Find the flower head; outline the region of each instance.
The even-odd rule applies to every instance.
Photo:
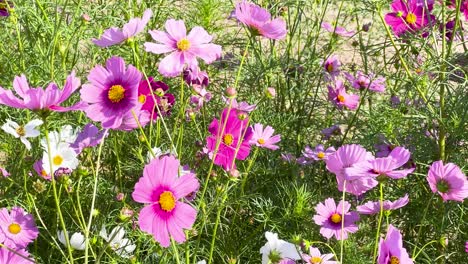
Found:
[[[413,33],[435,22],[435,17],[429,13],[432,11],[432,4],[427,7],[418,3],[421,0],[394,0],[391,5],[392,12],[385,15],[385,21],[392,29],[395,35],[398,37],[408,32]]]
[[[140,82],[138,90],[138,102],[142,105],[141,109],[147,111],[151,114],[153,114],[152,118],[155,120],[159,117],[158,111],[163,117],[169,115],[172,108],[175,102],[175,98],[173,94],[166,92],[170,89],[168,85],[161,81],[155,81],[153,77],[149,77],[148,80],[145,79]]]
[[[0,176],[4,177],[5,178],[9,177],[10,175],[10,173],[5,169],[6,168],[0,167]]]
[[[85,238],[83,234],[79,232],[74,232],[71,237],[69,237],[70,247],[76,250],[84,250],[85,248]],[[64,231],[58,231],[57,233],[58,239],[63,245],[67,246]]]
[[[370,215],[379,213],[381,208],[380,205],[380,201],[376,201],[378,202],[368,202],[360,206],[357,206],[357,210],[359,214],[366,214]],[[395,201],[384,201],[383,204],[383,209],[384,211],[395,210],[400,208],[408,204],[409,200],[408,195],[407,193],[405,196]]]
[[[359,95],[349,94],[347,93],[342,81],[337,79],[335,82],[334,87],[330,85],[326,86],[328,87],[328,99],[339,109],[343,109],[341,108],[345,107],[351,110],[354,110],[358,108],[360,98]]]
[[[88,123],[88,124],[84,126],[82,130],[77,136],[75,140],[70,146],[74,149],[77,154],[81,153],[83,149],[89,147],[93,147],[99,144],[103,138],[105,134],[104,131],[99,131],[99,130],[96,126],[91,123]]]
[[[207,33],[203,28],[198,26],[193,28],[188,35],[184,22],[181,20],[168,19],[165,25],[167,33],[162,31],[156,30],[149,31],[152,37],[157,43],[147,42],[144,45],[147,52],[158,54],[171,53],[160,62],[158,70],[163,75],[167,77],[174,77],[182,73],[186,64],[190,68],[198,67],[198,63],[197,58],[201,58],[205,63],[209,64],[221,57],[221,46],[210,43],[213,37]]]
[[[114,27],[105,30],[100,39],[93,39],[92,41],[97,45],[101,47],[107,47],[121,43],[133,37],[143,31],[150,19],[152,15],[151,9],[147,9],[144,13],[142,18],[133,18],[127,23],[123,26],[122,30],[118,28]]]
[[[180,162],[172,156],[165,156],[159,159],[155,157],[144,169],[143,175],[136,184],[132,197],[137,202],[147,204],[140,212],[138,222],[140,229],[153,235],[154,239],[160,243],[164,248],[170,246],[170,235],[177,243],[183,243],[186,239],[183,229],[190,229],[195,221],[197,212],[193,207],[181,201],[185,197],[193,193],[200,185],[194,173],[188,173],[179,177],[179,170]]]
[[[337,77],[340,73],[340,71],[341,63],[337,55],[333,55],[328,58],[327,58],[323,64],[323,69],[325,73],[325,78],[328,80],[332,80]]]
[[[49,154],[47,148],[45,149],[42,160],[42,165],[45,175],[50,175],[54,173],[57,169],[62,168],[67,168],[73,170],[78,166],[79,162],[77,158],[77,154],[73,148],[67,143],[62,142],[55,144],[51,144],[51,150],[50,156],[52,160],[49,160]]]
[[[273,137],[274,130],[271,126],[266,126],[265,129],[264,129],[262,124],[256,123],[258,124],[255,124],[252,130],[253,134],[252,138],[250,139],[249,143],[258,147],[267,148],[273,150],[279,149],[279,147],[275,144],[279,142],[281,140],[281,136],[279,135],[274,135]]]
[[[379,253],[377,261],[377,264],[387,264],[391,263],[406,264],[412,264],[413,260],[409,256],[406,250],[403,246],[402,236],[399,230],[393,226],[389,225],[387,233],[385,240],[381,238],[379,245]]]
[[[343,37],[352,37],[352,36],[357,33],[354,31],[347,31],[345,28],[337,26],[336,27],[327,22],[323,22],[321,25],[323,29],[324,28],[327,31]]]
[[[27,138],[29,138],[36,137],[40,135],[40,131],[36,128],[41,125],[42,125],[43,121],[38,119],[34,119],[23,126],[18,125],[17,123],[11,120],[7,120],[7,121],[1,128],[6,132],[12,135],[16,138],[20,138],[21,142],[25,145],[27,150],[31,150],[31,145]]]
[[[360,71],[357,71],[357,73],[356,77],[349,73],[345,73],[345,74],[346,79],[350,82],[353,88],[362,90],[363,89],[367,89],[367,88],[372,91],[379,92],[384,92],[385,90],[385,78],[380,76],[376,77],[372,74],[367,75]]]
[[[287,33],[285,21],[281,18],[271,19],[271,14],[267,10],[260,7],[252,3],[246,1],[242,1],[236,5],[235,12],[235,17],[251,31],[254,36],[259,35],[271,39],[280,40],[285,38]]]
[[[142,75],[134,66],[130,65],[126,68],[125,61],[119,57],[113,57],[107,60],[105,68],[100,65],[95,66],[88,75],[88,79],[89,83],[83,85],[81,92],[81,97],[83,101],[90,103],[85,112],[90,119],[97,122],[102,122],[102,127],[114,129],[120,126],[125,115],[129,112],[137,105],[138,89]]]
[[[202,88],[206,88],[209,84],[209,79],[208,75],[206,71],[201,71],[198,66],[193,69],[191,68],[186,69],[183,74],[184,74],[184,79],[187,84],[191,86],[192,85],[198,85],[202,87]]]
[[[0,225],[1,231],[0,237],[3,244],[11,248],[16,249],[25,248],[30,243],[37,238],[39,232],[36,226],[33,216],[29,214],[19,207],[13,207],[9,213],[7,208],[0,209]]]
[[[306,262],[304,263],[317,264],[338,264],[338,262],[336,261],[330,260],[334,258],[334,254],[321,254],[318,248],[315,248],[311,246],[309,249],[309,255],[305,254],[302,254],[302,259]]]
[[[338,240],[344,240],[348,238],[348,233],[354,233],[358,231],[358,227],[355,222],[359,221],[359,214],[355,212],[348,212],[351,206],[348,202],[344,201],[340,201],[337,207],[333,198],[327,198],[324,202],[317,205],[315,209],[317,213],[313,218],[315,223],[321,226],[320,232],[324,237],[328,239],[334,236]],[[344,221],[344,227],[342,230],[342,221]]]
[[[340,135],[342,133],[341,129],[339,125],[334,125],[328,128],[324,128],[326,129],[321,130],[321,134],[323,135],[325,140],[327,140],[333,135]]]
[[[119,256],[126,258],[130,258],[132,254],[136,247],[136,245],[132,243],[129,239],[125,238],[125,231],[123,227],[119,226],[113,228],[108,235],[107,231],[103,225],[99,234],[109,245]]]
[[[322,144],[318,144],[314,149],[312,149],[308,146],[306,146],[304,151],[302,152],[305,158],[312,159],[316,161],[323,160],[327,160],[329,156],[333,154],[336,151],[334,147],[330,147],[325,150],[324,146]]]
[[[231,108],[235,109],[242,112],[249,113],[255,110],[256,108],[256,104],[250,104],[244,101],[239,102],[234,98],[228,98],[223,96],[223,99],[227,105],[231,104]]]
[[[265,235],[267,242],[262,248],[261,246],[260,252],[262,255],[262,264],[275,263],[283,263],[279,261],[286,260],[297,260],[301,259],[296,248],[294,244],[285,241],[278,238],[278,234],[270,232],[266,232]]]
[[[448,163],[444,165],[442,160],[441,162],[440,160],[433,163],[430,168],[428,174],[427,179],[430,187],[433,193],[437,193],[441,196],[444,201],[452,200],[461,202],[468,197],[468,181],[466,177],[459,167],[453,163]]]

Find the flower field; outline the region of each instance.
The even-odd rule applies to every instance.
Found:
[[[267,264],[463,264],[468,263],[468,47],[468,0],[234,0],[176,0],[30,0],[0,0],[0,264],[56,263]]]

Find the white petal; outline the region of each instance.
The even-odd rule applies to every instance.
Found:
[[[27,137],[20,137],[21,142],[25,145],[27,150],[31,150],[31,146],[30,142],[25,138]]]
[[[3,131],[4,130],[7,133],[12,135],[16,138],[20,137],[18,136],[20,135],[16,132],[16,128],[14,128],[9,122],[8,124],[9,119],[6,123],[1,127]]]
[[[99,234],[106,242],[109,242],[109,240],[107,232],[104,226],[102,226],[102,227]]]

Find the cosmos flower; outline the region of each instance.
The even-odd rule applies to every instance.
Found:
[[[336,135],[340,135],[342,133],[341,129],[339,125],[334,125],[328,128],[324,128],[326,129],[321,130],[321,134],[323,135],[325,140],[328,140],[331,136]]]
[[[223,96],[223,98],[224,102],[228,105],[231,104],[231,108],[235,109],[242,112],[249,113],[255,110],[256,108],[256,104],[250,104],[244,101],[239,102],[234,98],[228,98]]]
[[[377,264],[387,264],[391,263],[406,264],[413,264],[413,260],[409,256],[406,250],[403,246],[402,236],[399,230],[394,227],[393,225],[389,225],[386,236],[385,240],[381,238],[379,245],[379,253],[377,261]]]
[[[357,210],[359,214],[365,214],[370,215],[379,213],[381,208],[380,207],[380,201],[375,201],[377,202],[368,202],[360,206],[357,206]],[[383,210],[385,211],[394,210],[398,209],[407,205],[409,201],[408,195],[407,193],[404,197],[400,198],[397,200],[392,202],[390,201],[383,201]]]
[[[147,111],[151,114],[153,114],[152,118],[155,120],[159,118],[158,107],[160,112],[159,112],[162,116],[166,116],[170,114],[171,109],[175,102],[175,98],[173,94],[168,93],[169,87],[167,84],[161,81],[155,81],[153,77],[149,77],[148,80],[144,79],[140,82],[138,89],[138,101],[142,105],[141,109]]]
[[[264,129],[262,124],[256,123],[258,124],[255,124],[252,130],[253,134],[252,137],[249,142],[251,145],[255,145],[258,147],[265,148],[273,150],[276,150],[280,148],[276,145],[281,139],[281,135],[274,135],[273,137],[274,130],[272,127],[268,126],[267,125]]]
[[[418,3],[418,0],[395,0],[391,3],[392,12],[385,15],[385,21],[392,29],[395,35],[399,37],[407,32],[413,33],[435,22],[435,17],[429,13],[432,11],[432,5],[429,5],[427,9],[425,6]]]
[[[190,229],[195,221],[197,212],[193,207],[181,201],[185,197],[191,194],[199,188],[199,182],[194,173],[189,173],[179,177],[179,170],[180,162],[172,156],[164,156],[161,158],[154,158],[144,169],[143,175],[136,184],[132,196],[135,201],[146,205],[140,212],[138,222],[140,229],[145,232],[152,234],[155,240],[159,242],[164,248],[170,246],[170,235],[177,243],[183,243],[186,239],[183,229]]]
[[[355,222],[359,221],[359,214],[355,212],[349,212],[351,205],[346,201],[340,201],[337,207],[333,198],[327,198],[323,203],[319,203],[315,208],[317,214],[313,218],[314,222],[321,227],[320,231],[321,235],[328,239],[334,236],[338,240],[344,240],[348,238],[348,233],[354,233],[358,231],[358,227]],[[342,230],[342,226],[343,216],[344,218],[344,227]]]
[[[358,108],[360,98],[359,95],[350,94],[346,93],[346,90],[344,85],[342,81],[338,79],[334,81],[334,88],[332,85],[328,85],[328,98],[338,109],[342,109],[344,107],[348,108],[350,110],[354,110]]]
[[[197,67],[193,69],[191,68],[187,68],[184,72],[183,74],[185,82],[190,86],[194,85],[198,85],[202,87],[202,88],[206,88],[209,84],[210,83],[208,75],[206,71],[202,71]]]
[[[43,167],[42,163],[42,159],[39,159],[33,164],[33,168],[35,172],[36,172],[38,176],[42,177],[42,178],[47,180],[51,180],[51,175],[46,172]]]
[[[260,248],[260,252],[262,255],[262,264],[277,263],[283,263],[282,260],[286,261],[289,260],[297,260],[301,259],[301,258],[294,244],[285,241],[278,238],[278,234],[266,231],[265,236],[268,242]]]
[[[74,232],[71,237],[69,237],[70,246],[74,249],[77,250],[84,250],[85,248],[85,238],[83,234],[79,232]],[[67,245],[64,232],[62,231],[58,231],[57,233],[58,239],[63,245],[67,246]]]
[[[147,52],[158,54],[171,53],[160,62],[158,70],[163,75],[167,77],[174,77],[182,73],[186,64],[190,68],[198,67],[198,63],[197,58],[201,58],[205,63],[209,64],[221,57],[221,46],[210,43],[213,37],[207,33],[202,27],[197,26],[192,29],[188,35],[184,22],[181,20],[168,19],[165,25],[167,33],[162,31],[155,30],[149,31],[152,37],[157,43],[147,42],[144,45]]]
[[[336,261],[330,260],[334,258],[334,254],[321,254],[318,248],[312,247],[313,246],[309,247],[309,255],[302,253],[302,259],[306,262],[304,263],[317,264],[338,264],[338,262]]]
[[[271,14],[267,10],[260,7],[252,3],[246,1],[242,1],[236,5],[235,12],[235,18],[247,27],[255,37],[259,35],[271,39],[280,40],[285,38],[287,33],[285,21],[281,18],[271,19]]]
[[[357,73],[356,77],[349,73],[344,73],[346,79],[350,82],[352,87],[359,90],[366,89],[368,88],[369,90],[377,92],[384,92],[385,90],[385,78],[381,76],[377,77],[376,77],[372,74],[367,75],[360,71],[357,71]]]
[[[67,168],[73,170],[78,166],[79,162],[77,158],[77,154],[74,149],[70,147],[71,146],[67,143],[62,142],[57,144],[51,144],[50,149],[51,153],[50,154],[52,161],[49,160],[49,155],[48,150],[49,149],[45,148],[42,160],[42,166],[44,171],[46,175],[50,175],[60,168]],[[50,166],[52,162],[52,167]]]
[[[1,230],[0,239],[1,243],[11,248],[15,249],[19,249],[24,248],[38,237],[39,233],[34,220],[34,217],[26,212],[22,208],[18,207],[13,207],[10,212],[5,208],[0,209],[0,226]]]
[[[344,37],[350,37],[352,36],[357,32],[353,31],[348,31],[344,28],[342,27],[336,26],[336,29],[334,26],[327,22],[324,22],[321,24],[322,28],[323,28],[329,32]]]
[[[10,134],[14,136],[16,138],[20,138],[21,141],[25,146],[27,150],[31,150],[31,145],[27,138],[31,138],[36,137],[40,135],[40,131],[36,128],[39,126],[43,124],[43,120],[35,119],[27,123],[26,125],[22,126],[19,125],[15,122],[11,120],[7,119],[7,122],[1,127],[5,132]]]
[[[461,202],[468,197],[468,181],[466,177],[459,167],[453,163],[448,163],[444,165],[443,161],[439,160],[434,162],[429,169],[427,180],[431,189],[433,193],[437,193],[441,196],[444,201],[452,200]]]
[[[5,178],[9,177],[10,175],[10,173],[5,169],[6,168],[0,167],[0,176],[4,177]]]
[[[113,128],[116,130],[129,131],[131,131],[138,128],[139,126],[144,127],[149,123],[151,119],[151,115],[150,112],[141,109],[142,105],[138,105],[131,110],[133,111],[127,112],[127,113],[123,115],[121,124],[117,127]],[[138,121],[139,122],[136,121],[135,116],[137,117]]]
[[[114,27],[105,30],[101,37],[98,39],[92,39],[93,43],[101,47],[107,47],[119,44],[133,37],[143,31],[150,19],[152,15],[151,9],[147,9],[144,13],[142,18],[133,18],[127,23],[123,26],[122,30],[118,28]]]
[[[107,231],[103,225],[99,234],[109,245],[118,255],[124,258],[130,258],[132,254],[136,247],[136,245],[132,243],[129,239],[125,238],[125,229],[121,226],[114,227],[108,235]]]
[[[56,145],[60,143],[63,143],[70,144],[74,143],[78,135],[78,128],[74,129],[71,125],[64,125],[57,131],[51,131],[49,134],[49,139],[51,144],[55,144]],[[41,139],[41,144],[44,149],[47,149],[47,142],[45,137]]]
[[[324,61],[323,66],[323,67],[325,74],[325,79],[329,81],[334,80],[340,73],[341,62],[340,61],[337,55],[332,55]]]
[[[7,247],[0,247],[0,263],[5,264],[28,264],[37,263],[33,260],[29,258],[29,254],[26,250],[22,249],[14,249],[16,250],[10,249],[12,250],[5,248]]]
[[[84,84],[80,92],[82,100],[90,104],[85,111],[88,117],[92,120],[98,122],[102,122],[103,128],[114,129],[120,126],[125,115],[129,112],[137,105],[138,89],[142,75],[134,66],[130,65],[126,68],[125,61],[119,57],[113,57],[107,60],[105,68],[100,65],[95,66],[88,75],[88,79],[89,83]]]
[[[212,98],[212,94],[206,90],[203,86],[195,84],[192,85],[193,90],[196,94],[191,96],[190,100],[191,104],[195,105],[195,110],[199,110],[203,107],[205,103],[209,102]]]
[[[1,87],[0,88],[0,104],[6,105],[12,107],[22,109],[29,109],[34,111],[45,110],[64,112],[75,110],[82,110],[88,105],[84,102],[79,102],[72,106],[66,108],[60,105],[65,101],[79,88],[81,83],[79,78],[76,78],[73,70],[67,78],[63,89],[59,89],[55,83],[50,83],[45,90],[41,87],[35,88],[31,88],[28,83],[25,75],[16,76],[13,82],[13,87],[16,93],[20,98],[16,97],[11,90],[7,90]]]
[[[96,126],[91,123],[88,123],[88,124],[84,126],[82,130],[77,136],[74,142],[70,145],[75,151],[78,154],[82,152],[84,148],[92,147],[96,146],[100,143],[103,138],[105,134],[103,130],[99,131],[99,130]]]
[[[323,160],[327,160],[329,156],[333,154],[336,151],[334,147],[330,147],[325,150],[324,146],[322,144],[318,144],[314,149],[312,149],[308,146],[306,146],[304,151],[302,152],[304,156],[305,157],[316,161]]]

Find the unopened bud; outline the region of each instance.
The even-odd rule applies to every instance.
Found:
[[[232,98],[232,97],[236,97],[237,93],[236,89],[232,87],[227,87],[225,91],[225,95]]]

